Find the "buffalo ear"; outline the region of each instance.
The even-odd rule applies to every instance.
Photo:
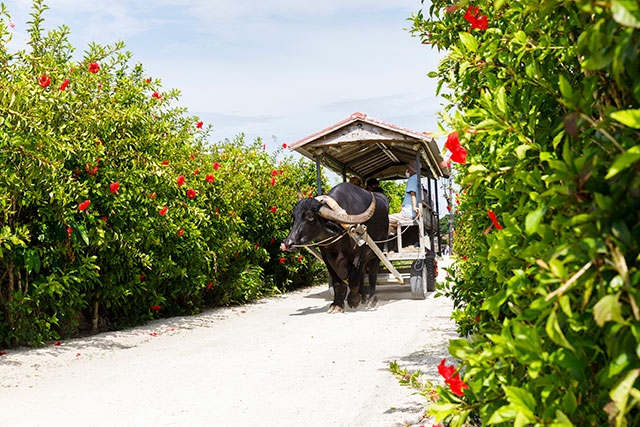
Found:
[[[296,186],[298,197],[298,201],[300,201],[304,199],[304,195],[302,193],[298,184],[296,184]]]

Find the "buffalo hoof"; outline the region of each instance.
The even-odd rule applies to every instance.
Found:
[[[360,305],[362,301],[362,298],[360,294],[355,294],[355,296],[349,295],[347,299],[350,308],[357,309]]]
[[[376,309],[378,306],[378,300],[377,295],[372,295],[368,300],[367,305],[367,309]]]
[[[329,309],[328,312],[329,313],[344,313],[344,308],[334,304],[332,304]]]

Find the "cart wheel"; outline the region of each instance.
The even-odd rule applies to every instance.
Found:
[[[419,259],[414,261],[411,268],[410,279],[412,298],[417,299],[426,299],[427,269],[423,268],[425,267],[425,260]]]
[[[427,285],[427,289],[430,293],[436,290],[436,275],[437,277],[435,254],[430,250],[425,259],[427,276],[426,281]]]

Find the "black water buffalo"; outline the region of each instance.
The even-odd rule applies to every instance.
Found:
[[[317,244],[327,267],[334,290],[334,300],[328,312],[344,311],[344,303],[348,285],[349,291],[347,299],[350,307],[357,308],[364,297],[364,278],[365,270],[369,269],[369,304],[376,304],[375,286],[379,264],[379,260],[368,244],[358,245],[345,231],[345,224],[364,224],[370,237],[377,242],[384,241],[387,237],[389,220],[388,215],[388,200],[384,194],[371,192],[350,183],[341,183],[331,189],[327,195],[316,198],[305,198],[299,201],[292,211],[293,223],[291,231],[282,244],[284,250],[292,251],[307,245]]]

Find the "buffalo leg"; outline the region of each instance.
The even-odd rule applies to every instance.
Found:
[[[358,308],[362,301],[362,297],[360,293],[360,289],[363,284],[364,277],[359,267],[354,267],[351,271],[349,277],[349,293],[347,297],[347,302],[351,308]]]
[[[333,285],[334,291],[334,298],[333,302],[329,308],[328,313],[340,312],[344,312],[344,301],[346,296],[347,286],[340,280],[336,278],[332,278]]]

